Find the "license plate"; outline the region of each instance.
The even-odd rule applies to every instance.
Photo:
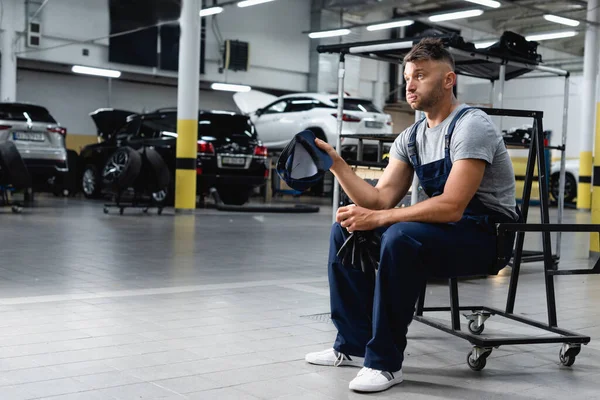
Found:
[[[241,166],[245,165],[246,161],[246,159],[241,157],[223,157],[222,160],[222,164],[225,165],[232,165]]]
[[[366,120],[365,125],[367,128],[373,128],[380,129],[383,127],[383,123],[382,122],[374,121],[367,121]]]
[[[13,132],[13,140],[30,141],[41,142],[45,141],[45,135],[41,133],[18,132],[17,132]]]

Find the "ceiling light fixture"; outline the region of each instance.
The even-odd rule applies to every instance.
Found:
[[[552,22],[570,26],[575,27],[580,25],[580,22],[572,19],[557,16],[549,14],[545,14],[544,17],[545,20]]]
[[[414,24],[414,20],[401,20],[399,21],[394,21],[390,22],[371,25],[367,26],[366,30],[370,31],[374,31],[394,28],[410,26],[410,25]]]
[[[447,13],[434,15],[429,17],[430,22],[438,22],[459,19],[468,18],[482,15],[484,11],[477,9],[473,9],[475,10],[470,10],[454,12]]]
[[[247,7],[256,5],[271,2],[275,0],[244,0],[246,1],[241,1],[238,3],[237,4],[238,7]]]
[[[200,10],[199,15],[201,17],[203,17],[218,14],[222,12],[224,8],[220,7],[211,7],[209,8],[208,8]]]
[[[499,8],[501,5],[501,3],[497,1],[493,0],[465,0],[465,1],[485,6],[492,8]]]
[[[249,92],[251,89],[251,87],[246,85],[241,85],[222,83],[212,83],[211,85],[211,89],[216,90],[224,91],[241,92]]]
[[[550,33],[538,34],[534,34],[524,37],[529,41],[539,41],[555,39],[566,38],[575,36],[579,33],[575,31],[565,31],[561,32]]]
[[[74,65],[72,68],[72,72],[76,73],[89,75],[106,77],[113,78],[118,78],[121,76],[121,72],[116,70],[105,69],[89,67],[84,66]]]
[[[336,29],[338,30],[333,30],[309,33],[308,36],[313,39],[318,38],[325,38],[329,37],[342,36],[350,34],[352,32],[348,29]]]

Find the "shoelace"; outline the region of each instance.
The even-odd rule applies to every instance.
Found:
[[[336,361],[334,363],[334,367],[337,367],[341,365],[344,359],[344,354],[342,353],[338,353],[336,359]]]
[[[367,374],[373,375],[377,375],[381,373],[381,371],[379,370],[374,369],[366,367],[364,367],[359,371],[358,376],[361,376]]]

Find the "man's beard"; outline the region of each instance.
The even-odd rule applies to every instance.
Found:
[[[434,90],[424,96],[422,95],[418,95],[419,102],[416,104],[411,104],[411,108],[415,110],[422,111],[429,111],[440,103],[443,97],[443,92],[440,88],[439,90]]]

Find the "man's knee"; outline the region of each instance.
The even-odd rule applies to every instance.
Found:
[[[382,250],[387,251],[397,251],[401,249],[406,249],[407,246],[411,248],[420,248],[422,244],[417,239],[419,229],[421,228],[418,223],[408,222],[404,222],[402,223],[397,223],[389,227],[382,236],[381,243]]]

